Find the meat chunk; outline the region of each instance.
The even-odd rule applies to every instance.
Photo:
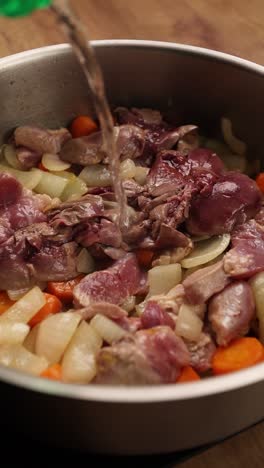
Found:
[[[228,286],[221,292],[214,296],[209,303],[209,320],[216,335],[217,343],[222,346],[226,346],[232,340],[246,334],[249,329],[250,323],[254,316],[255,307],[253,294],[249,285],[243,281],[235,281]]]
[[[191,164],[192,168],[192,171],[199,169],[204,169],[208,171],[213,172],[217,174],[221,174],[224,170],[224,165],[220,158],[217,155],[217,154],[210,150],[205,148],[197,148],[197,149],[190,151],[188,155],[188,160]]]
[[[54,227],[70,226],[74,226],[82,222],[86,222],[93,218],[104,215],[104,208],[103,201],[101,197],[96,195],[86,195],[81,198],[60,204],[57,208],[53,209],[48,212],[48,217],[50,224]]]
[[[237,224],[241,224],[245,222],[256,214],[260,206],[261,194],[255,182],[246,175],[236,172],[229,171],[222,175],[218,181],[212,186],[209,194],[201,193],[194,198],[192,202],[189,217],[186,223],[187,231],[194,235],[216,235],[231,232]]]
[[[97,271],[86,276],[74,289],[74,302],[77,307],[85,307],[95,302],[107,302],[119,305],[130,295],[135,295],[140,290],[142,282],[142,273],[141,273],[137,263],[136,258],[133,254],[127,254],[126,256],[119,260],[111,267],[105,270]]]
[[[197,304],[206,302],[209,298],[218,292],[222,291],[228,284],[230,281],[230,279],[225,272],[223,266],[223,261],[220,261],[212,265],[198,270],[188,276],[182,283],[184,287],[186,297],[191,304]]]
[[[120,161],[128,158],[135,159],[141,156],[143,152],[145,144],[145,132],[137,126],[133,125],[123,125],[116,128],[117,139],[116,142],[116,150],[119,155]]]
[[[101,350],[97,358],[98,373],[95,381],[102,384],[137,385],[171,383],[175,382],[180,373],[182,367],[188,365],[189,361],[189,353],[183,341],[167,326],[160,326],[147,330],[139,331],[132,335],[126,337],[110,347],[106,347]]]
[[[40,154],[47,153],[51,153],[56,154],[60,152],[62,145],[68,140],[72,138],[69,132],[66,128],[62,128],[58,130],[49,130],[41,128],[30,126],[21,126],[16,129],[14,133],[15,142],[17,146],[22,146],[34,151]]]
[[[145,329],[152,328],[161,325],[168,325],[173,331],[175,328],[175,322],[167,312],[161,306],[158,302],[149,300],[146,305],[144,310],[141,316],[142,327]]]
[[[202,332],[199,341],[195,342],[186,340],[185,343],[187,347],[190,354],[190,364],[196,371],[200,372],[204,372],[210,369],[212,365],[212,359],[215,352],[216,348],[215,344],[210,334],[206,332]]]
[[[227,274],[237,279],[241,279],[248,278],[259,272],[264,270],[264,231],[263,226],[253,219],[247,223],[236,228],[232,234],[232,243],[233,247],[224,257],[224,268]]]
[[[102,138],[101,131],[93,133],[89,135],[78,138],[71,139],[64,144],[60,152],[60,158],[67,162],[78,164],[83,166],[96,164],[102,161],[106,155],[102,148]]]
[[[26,170],[30,169],[37,166],[41,159],[42,154],[32,150],[28,148],[20,146],[16,150],[16,155],[19,162],[23,169]]]
[[[7,205],[10,205],[16,203],[21,196],[22,194],[22,187],[21,185],[14,177],[7,173],[1,173],[0,176],[0,210],[2,206],[3,207],[6,208]]]

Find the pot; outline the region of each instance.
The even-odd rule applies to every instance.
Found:
[[[119,387],[91,385],[84,386],[60,383],[30,376],[4,367],[0,367],[1,422],[40,439],[54,444],[107,454],[141,454],[166,453],[190,448],[220,440],[255,423],[264,417],[264,363],[248,369],[224,376],[208,378],[192,383],[146,387]],[[151,107],[174,112],[180,124],[194,123],[209,131],[216,130],[222,115],[232,119],[235,133],[248,144],[250,157],[254,159],[263,158],[264,84],[264,67],[236,57],[206,49],[169,43],[143,41],[114,40],[93,42],[104,73],[108,97],[112,105]],[[67,125],[75,115],[93,113],[91,97],[83,74],[68,45],[56,45],[22,53],[0,60],[0,135],[3,140],[16,125],[36,124],[52,128]],[[8,407],[8,417],[5,417],[5,407]]]

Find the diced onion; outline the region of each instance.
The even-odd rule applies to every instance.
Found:
[[[120,175],[123,181],[124,180],[131,179],[135,176],[136,172],[136,168],[135,164],[133,160],[128,158],[129,159],[126,159],[120,163]]]
[[[264,345],[264,272],[259,272],[261,273],[256,274],[249,282],[252,288],[255,300],[257,319],[258,317],[259,337],[259,338]]]
[[[138,166],[136,166],[136,169],[134,177],[135,180],[138,184],[143,185],[146,183],[147,176],[149,172],[149,168]]]
[[[8,290],[6,291],[8,296],[10,299],[11,300],[16,301],[22,298],[30,289],[28,288],[22,288],[24,289],[16,290]]]
[[[85,182],[78,177],[74,177],[74,179],[69,179],[67,184],[61,195],[61,200],[63,201],[67,201],[79,198],[87,192],[87,186]]]
[[[40,324],[37,324],[32,328],[26,337],[23,343],[23,346],[29,351],[33,353],[35,353],[35,347],[36,339],[39,327]]]
[[[42,157],[42,164],[47,170],[52,171],[64,171],[70,168],[71,164],[61,160],[58,154],[46,153],[44,153]]]
[[[88,383],[93,379],[96,374],[96,368],[95,357],[102,345],[102,339],[95,329],[84,321],[78,326],[78,327],[67,348],[62,361],[62,376],[64,381],[78,383]]]
[[[33,288],[20,299],[16,302],[6,311],[0,316],[0,322],[7,320],[14,322],[24,323],[28,323],[33,316],[45,305],[46,301],[45,296],[38,286],[36,286]]]
[[[130,312],[134,310],[136,303],[136,297],[134,296],[128,296],[122,304],[122,309],[123,309],[128,312]]]
[[[221,119],[221,126],[224,140],[233,152],[237,154],[242,156],[246,153],[247,147],[245,143],[236,137],[233,133],[232,128],[232,124],[230,119],[224,117],[222,118]]]
[[[59,362],[75,331],[81,319],[79,314],[71,312],[62,312],[64,313],[59,313],[49,316],[44,320],[40,324],[36,339],[35,349],[38,356],[43,356],[52,364]]]
[[[97,164],[95,165],[86,166],[79,175],[79,178],[83,180],[89,187],[103,187],[111,185],[112,181],[110,172],[107,165]]]
[[[201,319],[197,316],[190,306],[183,304],[180,308],[179,314],[176,323],[176,334],[182,337],[191,341],[198,341],[203,327],[203,323]]]
[[[79,177],[90,187],[101,187],[110,186],[112,183],[112,177],[108,165],[98,164],[87,166],[80,172]],[[120,167],[120,175],[123,180],[129,179],[134,177],[136,171],[136,167],[134,163],[130,158],[121,162]]]
[[[181,261],[182,268],[193,268],[207,263],[217,257],[226,250],[229,244],[230,240],[230,234],[222,234],[224,235],[215,236],[205,240],[200,241],[195,243],[195,246],[191,253]]]
[[[38,375],[42,373],[48,366],[48,362],[44,357],[40,357],[35,355],[20,345],[0,345],[0,364],[9,367],[34,375]]]
[[[105,341],[110,344],[114,342],[119,340],[125,336],[127,332],[122,328],[114,322],[108,318],[100,314],[96,314],[93,318],[90,323],[90,324],[97,332],[103,339]]]
[[[149,290],[148,297],[155,295],[161,294],[165,294],[171,289],[179,283],[180,283],[182,276],[181,266],[179,263],[173,264],[156,266],[148,271],[148,278]]]
[[[87,274],[93,272],[95,267],[93,258],[90,254],[86,248],[83,248],[79,254],[77,258],[77,264],[76,262],[77,271],[80,273],[85,273]]]
[[[15,169],[22,170],[23,168],[17,157],[15,149],[13,145],[5,144],[7,145],[4,145],[2,152],[3,150],[4,157],[7,162],[11,167]]]
[[[40,181],[36,187],[35,186],[35,191],[38,193],[42,194],[46,194],[50,196],[52,198],[60,197],[64,190],[68,182],[69,181],[65,178],[58,176],[55,175],[51,173],[35,169],[35,171],[40,173],[41,177]]]
[[[27,324],[7,321],[5,322],[1,322],[0,325],[0,345],[5,344],[22,344],[30,329],[30,328]]]
[[[21,171],[2,165],[0,165],[0,172],[5,172],[9,173],[15,177],[23,186],[31,190],[35,189],[35,188],[39,183],[41,179],[41,175],[42,171],[36,169],[32,169],[29,171]]]

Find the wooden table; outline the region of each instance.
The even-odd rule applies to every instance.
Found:
[[[90,39],[104,39],[121,38],[171,41],[195,45],[214,49],[237,55],[264,65],[264,0],[130,0],[74,0],[73,3],[77,12],[81,14],[90,32]],[[115,465],[127,467],[132,465],[158,467],[168,466],[187,468],[247,468],[251,466],[255,468],[263,468],[264,464],[264,422],[223,442],[201,451],[162,457],[149,458],[132,462],[119,460]],[[57,28],[53,16],[47,11],[41,11],[27,18],[16,20],[0,19],[0,56],[4,56],[17,52],[37,47],[65,42],[62,32]],[[82,460],[78,456],[75,462],[69,460],[70,466],[78,467],[107,465],[107,461],[89,457]],[[51,458],[45,466],[53,466]]]

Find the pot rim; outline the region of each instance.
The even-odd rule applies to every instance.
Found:
[[[153,403],[186,400],[205,397],[231,391],[258,383],[264,379],[264,362],[252,367],[226,375],[205,378],[200,381],[177,384],[171,384],[152,386],[134,386],[130,387],[116,386],[86,385],[63,383],[28,375],[16,370],[0,367],[0,381],[30,390],[53,396],[82,400],[95,401],[109,403]],[[101,40],[91,41],[94,47],[120,47],[136,49],[161,50],[179,53],[183,55],[190,55],[224,63],[232,66],[236,66],[253,73],[264,75],[264,66],[248,60],[229,54],[201,47],[169,42],[142,40],[112,39],[114,40]],[[72,48],[67,44],[60,44],[42,47],[11,55],[0,59],[0,74],[7,68],[47,56],[56,56],[60,54],[68,54]]]

